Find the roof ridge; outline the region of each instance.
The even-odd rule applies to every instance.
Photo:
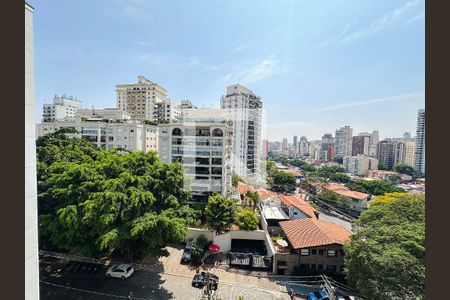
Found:
[[[317,225],[318,223],[327,224],[336,225],[336,224],[322,220],[317,219],[313,219],[315,220],[312,220],[319,229],[328,239],[334,243],[336,243],[335,239],[331,238],[321,227]],[[318,222],[315,222],[316,221]]]

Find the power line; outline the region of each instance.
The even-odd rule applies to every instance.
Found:
[[[136,297],[128,296],[124,296],[112,294],[105,293],[88,290],[81,289],[67,286],[63,285],[60,285],[44,281],[40,280],[40,283],[56,287],[72,290],[81,292],[99,295],[107,297],[112,297],[125,299],[142,300],[148,300],[145,298]]]

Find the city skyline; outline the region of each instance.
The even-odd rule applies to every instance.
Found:
[[[283,137],[306,136],[312,140],[320,139],[324,133],[332,133],[341,126],[349,125],[357,132],[379,130],[381,138],[400,136],[406,131],[415,132],[417,110],[424,107],[424,1],[415,1],[363,3],[354,1],[339,4],[328,1],[304,3],[289,1],[256,6],[253,2],[229,4],[192,2],[173,5],[134,0],[122,1],[71,2],[67,1],[49,2],[30,1],[37,9],[35,41],[37,117],[41,117],[40,109],[45,99],[50,102],[54,94],[70,94],[83,101],[83,107],[116,107],[115,84],[134,82],[136,76],[143,75],[167,89],[169,97],[177,101],[189,99],[199,107],[218,108],[227,86],[239,82],[260,96],[267,114],[267,139],[281,141]],[[235,18],[237,5],[239,9],[239,18]],[[210,24],[205,30],[204,23]]]

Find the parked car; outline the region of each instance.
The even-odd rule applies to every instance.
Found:
[[[200,274],[196,274],[193,279],[192,282],[192,286],[197,288],[201,288],[205,287],[209,279],[211,289],[213,290],[217,290],[219,281],[219,277],[213,274],[209,273],[201,272]]]
[[[114,265],[109,268],[106,273],[106,277],[112,277],[119,278],[123,279],[128,278],[134,273],[134,269],[131,265],[127,264],[120,264],[118,265]]]
[[[308,300],[330,300],[330,298],[327,292],[323,290],[318,291],[312,292],[308,294]]]
[[[192,257],[192,243],[190,240],[186,245],[186,246],[182,254],[181,261],[183,263],[187,263],[191,261]]]

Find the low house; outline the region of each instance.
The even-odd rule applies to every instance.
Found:
[[[304,177],[304,175],[296,171],[289,168],[285,169],[281,169],[280,171],[293,175],[296,179],[296,182],[299,183]]]
[[[352,203],[357,211],[362,211],[362,210],[367,208],[367,202],[369,198],[370,195],[365,193],[349,190],[345,185],[336,183],[329,183],[324,186],[324,189],[334,192],[339,195],[345,196],[351,198],[352,202]]]
[[[275,242],[274,272],[280,275],[286,275],[297,274],[301,275],[316,274],[330,274],[343,272],[344,258],[343,244],[349,240],[351,233],[339,225],[329,222],[313,218],[295,219],[294,220],[279,222],[282,232],[282,237],[286,239],[288,243],[285,247],[280,246]]]
[[[278,197],[282,204],[282,206],[291,219],[312,218],[318,219],[319,212],[316,210],[307,202],[302,198],[296,195],[284,195],[280,194]]]
[[[402,174],[398,172],[393,171],[381,170],[370,170],[368,176],[371,178],[382,180],[389,180],[389,177],[392,176],[396,175],[399,176],[401,182],[408,182],[412,180],[412,176],[406,174]]]

